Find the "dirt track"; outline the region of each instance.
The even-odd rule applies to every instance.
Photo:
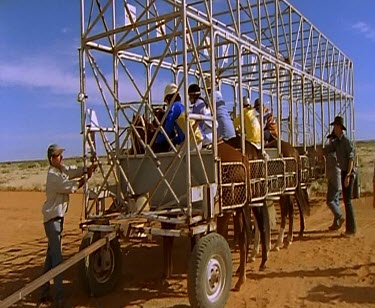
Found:
[[[307,218],[307,229],[305,237],[302,241],[296,241],[288,248],[270,254],[266,272],[258,272],[259,260],[247,267],[247,281],[240,292],[231,292],[227,307],[375,307],[375,257],[373,253],[375,246],[375,211],[372,207],[372,198],[364,198],[355,201],[355,210],[359,232],[357,237],[348,239],[341,237],[339,232],[330,232],[326,231],[331,221],[331,215],[324,204],[315,208],[312,215]],[[121,282],[112,294],[98,299],[88,297],[80,288],[77,281],[77,271],[74,267],[64,275],[65,290],[71,304],[75,307],[188,307],[185,273],[189,248],[188,241],[179,240],[173,254],[175,265],[174,271],[175,275],[168,288],[162,288],[158,281],[161,274],[162,256],[160,246],[154,244],[135,247],[123,247],[124,265]],[[44,199],[44,193],[0,192],[0,300],[40,275],[42,268],[46,246],[40,209]],[[83,234],[78,227],[81,213],[82,195],[73,195],[65,224],[64,239],[64,255],[67,257],[77,252]],[[34,293],[18,304],[19,307],[34,307],[38,295]],[[238,263],[238,253],[233,253],[235,268]]]

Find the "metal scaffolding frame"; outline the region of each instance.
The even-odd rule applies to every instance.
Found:
[[[80,98],[84,141],[83,150],[86,158],[89,151],[97,151],[98,143],[92,135],[100,135],[110,168],[101,168],[103,183],[95,191],[97,197],[107,191],[120,202],[130,196],[148,193],[147,201],[152,203],[151,208],[178,206],[189,222],[193,221],[193,211],[191,205],[196,193],[201,197],[196,200],[203,201],[206,189],[216,191],[218,182],[217,147],[216,131],[212,150],[190,151],[195,148],[192,121],[207,120],[214,124],[216,117],[215,97],[208,92],[204,79],[210,75],[213,89],[217,82],[219,89],[231,88],[225,98],[233,103],[233,115],[242,115],[243,111],[241,101],[243,94],[260,97],[264,103],[269,103],[278,123],[280,134],[293,145],[305,147],[322,143],[329,131],[329,124],[336,114],[342,114],[346,120],[350,138],[354,140],[354,109],[353,62],[294,7],[284,0],[228,0],[213,4],[213,1],[131,0],[118,1],[114,0],[81,0],[82,16],[82,30],[80,56],[81,80]],[[194,82],[200,84],[212,112],[210,117],[198,116],[186,112],[184,128],[187,140],[181,148],[176,148],[169,139],[172,151],[167,154],[157,155],[151,149],[157,133],[165,134],[163,127],[155,115],[154,106],[163,100],[161,88],[172,81],[177,83],[186,111],[189,107],[187,91],[188,84]],[[139,116],[158,122],[158,128],[148,145],[143,142],[135,123]],[[87,109],[92,108],[98,112],[89,90],[93,89],[93,83],[98,90],[93,96],[95,100],[101,100],[101,113],[98,118],[108,125],[94,125],[88,120]],[[140,142],[145,153],[141,155],[129,155],[128,148],[135,142]],[[145,184],[146,167],[153,170],[151,184]],[[94,207],[94,199],[86,208],[86,219]],[[281,129],[283,118],[287,123],[287,129]],[[183,173],[183,188],[177,187]],[[114,178],[115,190],[109,182],[110,177]],[[89,204],[90,194],[86,194],[86,204]],[[90,71],[86,68],[89,63]]]

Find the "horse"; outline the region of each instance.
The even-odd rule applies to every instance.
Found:
[[[281,153],[283,157],[290,157],[296,159],[297,163],[297,169],[298,179],[296,188],[293,193],[297,202],[298,209],[300,218],[300,225],[299,238],[302,238],[305,228],[304,213],[309,214],[309,210],[308,201],[305,194],[302,189],[301,184],[301,168],[302,168],[300,156],[296,148],[295,148],[290,144],[284,141],[281,141]],[[281,209],[281,223],[277,241],[274,247],[274,250],[278,250],[282,247],[283,243],[285,229],[286,223],[286,219],[288,216],[289,223],[289,227],[287,239],[287,245],[291,245],[293,238],[293,233],[294,211],[293,201],[291,198],[291,194],[281,194],[279,202]],[[267,144],[266,144],[265,148],[277,148],[277,140],[274,140]]]
[[[248,249],[251,235],[250,224],[251,226],[250,216],[249,199],[245,206],[236,209],[233,218],[233,222],[235,229],[235,236],[238,237],[240,252],[240,264],[237,272],[239,276],[238,280],[234,288],[235,291],[239,291],[242,285],[246,280],[246,265],[248,257]],[[222,162],[243,162],[246,168],[246,175],[242,175],[242,179],[247,176],[248,180],[247,183],[250,183],[249,160],[253,160],[262,158],[261,152],[256,149],[256,147],[249,142],[245,140],[245,155],[244,155],[236,149],[241,148],[241,138],[238,136],[227,141],[218,144],[218,155]],[[261,271],[265,269],[268,256],[268,252],[269,248],[267,244],[266,235],[266,224],[268,220],[264,219],[264,212],[265,202],[262,207],[250,207],[253,213],[258,226],[261,239],[262,249],[262,260],[259,269]],[[230,212],[224,212],[222,216],[217,218],[218,233],[227,238],[229,220],[232,213]],[[248,187],[249,195],[251,195],[251,191]],[[232,179],[232,181],[236,181],[236,179]]]

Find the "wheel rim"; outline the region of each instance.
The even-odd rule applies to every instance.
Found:
[[[100,283],[106,283],[111,277],[114,271],[115,265],[115,258],[114,253],[112,247],[107,248],[109,249],[104,249],[102,250],[100,249],[93,254],[93,273],[96,281]]]
[[[225,266],[222,258],[218,255],[212,256],[207,265],[206,276],[206,287],[208,300],[212,303],[216,302],[220,297],[224,287],[226,278],[225,275]]]

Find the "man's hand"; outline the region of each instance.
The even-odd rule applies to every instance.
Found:
[[[348,175],[345,177],[344,185],[346,189],[348,186],[349,186],[351,177],[352,176]]]
[[[89,178],[91,178],[92,175],[95,171],[98,166],[98,164],[99,163],[95,162],[93,163],[89,166],[87,171],[88,177]]]

